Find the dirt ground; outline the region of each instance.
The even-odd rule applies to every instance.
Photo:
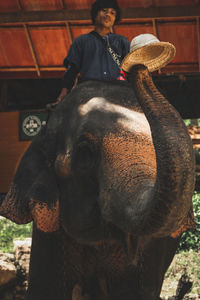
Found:
[[[162,289],[161,298],[164,300],[175,300],[180,298],[175,297],[178,288],[180,291],[180,286],[183,281],[185,282],[185,285],[190,287],[188,293],[184,296],[183,300],[195,300],[200,299],[200,252],[188,251],[190,252],[182,252],[178,254],[174,257],[173,261],[166,274]]]
[[[171,265],[168,270],[166,274],[165,279],[163,284],[161,296],[162,300],[200,300],[200,252],[191,251],[187,252],[183,252],[176,254]],[[27,287],[27,283],[26,276],[21,273],[19,280],[12,286],[3,292],[3,295],[0,291],[0,300],[25,300],[25,292]],[[176,297],[178,293],[180,295],[180,288],[182,288],[182,292],[186,286],[187,292],[184,297]],[[179,293],[176,291],[179,290]]]

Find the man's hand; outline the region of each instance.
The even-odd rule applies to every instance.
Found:
[[[62,89],[58,97],[56,102],[58,103],[62,101],[63,99],[67,94],[67,88],[62,88]]]
[[[46,106],[47,110],[53,110],[58,103],[60,103],[67,94],[67,88],[62,88],[62,89],[58,97],[55,102],[47,104]]]

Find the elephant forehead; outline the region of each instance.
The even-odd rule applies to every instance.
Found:
[[[99,97],[95,97],[91,99],[85,104],[81,105],[80,105],[78,110],[80,115],[84,117],[85,116],[89,115],[90,113],[94,111],[98,111],[101,113],[109,113],[113,114],[118,115],[117,120],[116,122],[120,125],[126,130],[135,131],[143,133],[147,135],[151,135],[150,127],[148,122],[144,114],[143,113],[134,111],[130,109],[117,104],[114,104],[110,102],[104,98]],[[102,118],[100,120],[104,121]]]

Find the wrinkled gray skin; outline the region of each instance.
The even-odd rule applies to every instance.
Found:
[[[123,82],[107,82],[89,81],[81,84],[69,94],[51,115],[45,131],[32,144],[25,154],[19,166],[10,190],[0,207],[0,213],[18,223],[25,223],[34,220],[33,240],[31,257],[28,300],[79,300],[83,299],[106,300],[158,300],[164,275],[176,251],[180,233],[193,225],[183,226],[190,218],[191,202],[194,186],[194,159],[192,145],[186,128],[179,115],[157,90],[153,84],[145,67],[141,65],[132,69],[130,77],[130,85]],[[181,227],[178,234],[173,234]]]

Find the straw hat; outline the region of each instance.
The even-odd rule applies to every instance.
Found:
[[[168,42],[160,42],[157,37],[151,34],[140,34],[134,38],[131,42],[130,49],[130,53],[124,58],[122,62],[121,67],[124,71],[129,72],[130,68],[134,65],[139,64],[143,64],[148,67],[148,71],[152,72],[161,68],[165,66],[172,60],[175,55],[176,50],[174,45]]]

